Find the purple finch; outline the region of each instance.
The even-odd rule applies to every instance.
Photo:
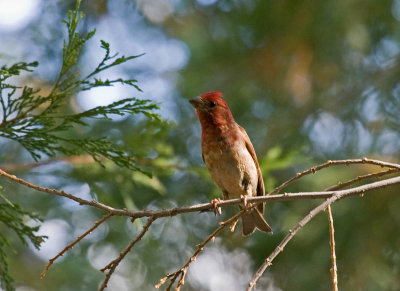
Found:
[[[199,96],[189,101],[195,108],[201,124],[202,132],[201,142],[203,159],[215,184],[222,190],[224,199],[231,199],[249,196],[261,196],[265,195],[265,191],[263,179],[254,148],[245,130],[235,122],[231,112],[227,104],[223,99],[222,93],[214,91]],[[271,228],[263,217],[264,208],[264,204],[259,204],[255,207],[248,210],[242,215],[243,227],[242,233],[246,236],[254,232],[256,228],[264,232],[271,232]]]

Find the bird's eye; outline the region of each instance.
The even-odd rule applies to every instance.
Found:
[[[215,107],[217,104],[215,101],[211,101],[209,105],[211,109],[212,108]]]

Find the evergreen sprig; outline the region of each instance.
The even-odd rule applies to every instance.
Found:
[[[97,161],[108,159],[120,166],[133,170],[141,170],[134,158],[104,137],[97,138],[79,137],[76,130],[76,126],[88,126],[88,119],[101,119],[110,120],[112,115],[126,115],[143,114],[147,117],[162,122],[155,110],[159,107],[149,100],[142,100],[132,97],[123,99],[106,106],[99,106],[80,113],[70,114],[62,113],[69,99],[78,92],[102,86],[111,86],[117,83],[130,86],[141,92],[137,84],[137,80],[120,78],[112,80],[96,77],[99,73],[141,56],[141,55],[116,57],[119,54],[111,54],[110,44],[101,39],[101,47],[105,52],[104,57],[93,71],[83,78],[79,78],[79,73],[77,66],[84,45],[95,33],[95,29],[82,36],[77,30],[78,24],[84,15],[79,11],[80,1],[78,0],[74,11],[69,11],[67,19],[63,20],[68,30],[68,39],[64,41],[61,68],[59,73],[49,94],[44,96],[40,94],[40,90],[27,86],[19,87],[8,82],[9,78],[20,75],[21,71],[30,72],[39,64],[35,62],[29,63],[22,62],[0,68],[0,102],[2,115],[0,121],[0,136],[17,141],[29,152],[35,161],[41,159],[43,154],[52,157],[58,154],[70,155],[89,154]]]
[[[8,200],[0,193],[0,196],[6,203],[0,203],[0,230],[1,230],[3,225],[9,230],[11,230],[15,232],[20,241],[26,245],[30,242],[38,250],[42,241],[48,237],[34,234],[39,230],[39,226],[29,227],[31,226],[26,225],[26,221],[29,220],[41,221],[41,219],[35,214],[25,211],[18,205],[12,203]],[[5,231],[0,231],[0,286],[6,291],[10,291],[14,290],[13,285],[13,279],[8,275],[7,249],[13,250],[13,243],[5,234],[4,236]]]
[[[9,66],[3,65],[0,69],[0,137],[11,139],[20,143],[31,155],[36,162],[44,155],[52,157],[59,154],[66,155],[88,154],[101,164],[106,159],[110,160],[119,166],[134,170],[142,171],[133,156],[105,137],[94,137],[82,136],[81,127],[90,126],[89,120],[94,119],[110,120],[113,115],[123,116],[128,115],[143,114],[148,118],[161,123],[159,115],[154,111],[160,108],[149,100],[141,100],[134,97],[126,98],[106,106],[98,106],[83,112],[75,113],[67,106],[69,100],[79,92],[102,86],[112,86],[116,84],[128,85],[141,92],[137,84],[137,80],[120,78],[112,79],[101,79],[98,75],[102,72],[125,63],[142,55],[126,56],[119,56],[111,53],[110,45],[105,41],[101,39],[101,46],[104,50],[104,57],[91,73],[82,78],[79,74],[78,63],[84,45],[95,33],[95,29],[82,36],[77,30],[79,22],[84,16],[79,10],[81,0],[77,0],[76,9],[68,12],[67,19],[63,20],[67,28],[68,36],[64,43],[62,51],[62,62],[60,71],[49,94],[43,95],[40,90],[27,86],[15,85],[9,80],[24,73],[30,73],[38,66],[38,62],[19,62]],[[8,274],[7,254],[6,250],[12,248],[13,243],[7,235],[11,229],[24,244],[31,242],[35,248],[39,248],[41,243],[45,237],[34,235],[39,227],[30,227],[25,224],[27,220],[40,220],[38,216],[23,210],[19,205],[11,203],[7,198],[0,193],[0,199],[6,202],[0,204],[0,287],[7,291],[14,290],[12,278]]]

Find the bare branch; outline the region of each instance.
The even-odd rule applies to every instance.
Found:
[[[105,289],[111,276],[114,272],[116,268],[123,259],[129,252],[134,245],[142,238],[149,229],[155,218],[151,217],[149,217],[146,224],[144,225],[142,230],[137,237],[130,242],[123,251],[121,251],[120,255],[101,270],[103,273],[107,270],[109,270],[107,273],[105,278],[98,290],[101,291]]]
[[[94,200],[89,201],[75,196],[60,190],[42,187],[33,184],[6,172],[0,169],[0,175],[33,189],[50,194],[64,197],[75,201],[81,205],[85,205],[94,207],[112,214],[115,216],[127,216],[133,219],[144,217],[152,217],[157,218],[174,216],[179,214],[202,211],[213,211],[217,207],[224,207],[242,204],[242,200],[239,198],[235,199],[223,200],[217,203],[207,203],[190,206],[156,210],[144,210],[134,211],[123,209],[117,209]],[[305,199],[325,199],[331,197],[336,191],[321,191],[319,192],[303,192],[251,197],[245,199],[250,203],[258,203],[280,201],[285,201]],[[371,160],[367,160],[379,165],[393,168],[400,169],[400,165],[393,164],[382,162]],[[360,161],[366,163],[366,161],[359,159],[361,160],[346,160],[349,161]],[[331,161],[331,164],[336,164],[337,161]],[[350,195],[355,195],[360,193],[356,192]],[[370,174],[368,177],[374,176],[374,174]],[[287,181],[294,181],[293,178]],[[295,180],[299,179],[296,175]],[[310,169],[304,172],[312,171]],[[383,175],[381,174],[375,174],[376,175]],[[386,174],[390,172],[385,172]],[[272,194],[275,190],[271,192]]]
[[[319,170],[326,168],[333,165],[340,165],[361,164],[371,164],[383,167],[387,167],[400,170],[400,165],[371,159],[365,157],[361,159],[336,160],[332,161],[332,160],[326,161],[328,162],[313,167],[300,173],[297,173],[297,175],[283,183],[270,192],[269,195],[278,193],[292,183],[306,175],[315,174]]]
[[[127,216],[133,219],[144,217],[152,217],[156,218],[172,216],[184,213],[203,211],[209,211],[214,210],[215,207],[223,207],[241,204],[242,202],[241,198],[236,199],[224,200],[215,204],[211,203],[197,204],[197,205],[158,210],[146,210],[132,211],[124,209],[117,209],[101,203],[95,200],[89,201],[75,196],[64,191],[48,188],[38,186],[24,180],[8,173],[0,169],[0,175],[15,181],[23,185],[36,190],[50,194],[64,197],[77,202],[81,205],[86,205],[94,207],[112,214],[116,216]],[[325,199],[330,197],[336,192],[332,191],[323,191],[321,192],[310,192],[288,193],[276,195],[248,197],[246,201],[256,203],[278,201],[284,201],[304,199]]]
[[[49,262],[44,269],[41,274],[41,279],[43,279],[46,275],[49,269],[54,262],[56,260],[60,257],[64,255],[69,249],[71,249],[80,241],[86,236],[91,233],[101,224],[113,215],[110,213],[105,215],[100,219],[101,220],[96,221],[92,227],[74,241],[66,246],[63,250],[56,255],[56,256],[49,260]]]
[[[384,171],[357,176],[356,178],[350,180],[343,183],[338,183],[338,184],[327,188],[325,191],[332,191],[340,189],[342,189],[353,184],[362,180],[368,179],[371,178],[375,178],[391,174],[399,171],[399,169],[393,168],[389,169]]]
[[[27,187],[43,192],[54,195],[65,197],[69,199],[77,202],[81,205],[88,205],[93,206],[98,208],[102,208],[97,204],[100,202],[94,201],[88,201],[84,199],[79,198],[71,194],[65,193],[67,192],[57,190],[55,189],[47,188],[35,185],[22,179],[8,173],[1,169],[0,170],[0,176],[3,176],[16,182]],[[104,205],[106,209],[102,209],[105,210],[109,208],[109,207],[105,205]]]
[[[393,167],[393,168],[380,172],[363,175],[356,178],[330,187],[325,190],[328,191],[332,191],[341,189],[351,185],[355,183],[368,178],[372,178],[379,177],[397,172],[400,170]],[[294,237],[295,233],[293,233],[290,230],[289,233],[282,241],[270,256],[265,261],[263,266],[261,266],[249,284],[249,288],[246,290],[251,290],[252,286],[255,286],[255,282],[259,279],[254,280],[255,277],[264,265],[265,269],[272,264],[272,260],[282,251],[284,247],[290,239]],[[285,182],[280,187],[285,184],[285,187],[289,184]],[[301,225],[301,220],[297,226]],[[324,166],[330,162],[323,164]],[[293,178],[290,180],[294,181]],[[259,276],[263,275],[261,273]],[[304,172],[308,172],[308,170]],[[330,208],[330,204],[328,207]]]
[[[154,288],[159,289],[168,279],[172,280],[166,290],[170,290],[177,279],[180,276],[177,286],[174,290],[179,291],[183,285],[186,274],[189,267],[192,262],[196,260],[198,255],[202,252],[207,243],[214,240],[217,235],[226,227],[231,224],[236,226],[237,221],[244,212],[244,210],[242,210],[227,220],[223,222],[221,222],[219,227],[212,232],[204,241],[197,246],[197,249],[193,255],[189,259],[183,267],[177,271],[171,274],[168,274],[160,280],[160,282]]]
[[[337,268],[336,259],[335,244],[334,231],[333,218],[331,209],[331,205],[328,205],[327,210],[329,224],[330,242],[331,252],[332,268],[330,269],[331,273],[333,287],[333,291],[338,291],[338,287]]]
[[[330,161],[297,174],[296,176],[285,182],[275,189],[270,193],[275,195],[251,197],[247,198],[248,203],[256,204],[265,202],[284,201],[306,199],[327,199],[315,208],[296,225],[282,241],[266,260],[253,277],[247,290],[251,290],[257,281],[276,256],[282,251],[286,245],[302,227],[310,221],[314,216],[327,207],[338,200],[351,195],[362,195],[366,192],[396,184],[400,184],[400,177],[396,177],[344,190],[338,190],[365,179],[379,177],[400,171],[400,165],[374,160],[364,158],[361,159]],[[145,217],[149,217],[148,221],[141,233],[133,240],[128,245],[121,253],[119,257],[108,264],[102,271],[109,270],[104,281],[99,290],[106,288],[108,282],[115,269],[121,261],[135,244],[139,241],[148,230],[152,222],[158,218],[174,216],[179,214],[202,211],[212,211],[217,207],[223,207],[241,204],[242,199],[235,199],[225,200],[215,203],[207,203],[175,208],[154,210],[143,210],[135,211],[123,209],[117,209],[94,200],[89,201],[65,192],[65,191],[38,186],[24,180],[8,173],[0,169],[0,175],[27,187],[46,193],[63,197],[74,201],[82,205],[92,206],[108,213],[90,229],[93,230],[101,223],[112,216],[124,216],[129,217],[133,220],[137,218]],[[371,164],[383,167],[387,167],[390,169],[384,171],[360,176],[349,181],[332,186],[325,191],[315,192],[307,192],[276,194],[290,184],[307,175],[332,165],[349,165],[352,164]],[[237,215],[226,221],[201,243],[198,249],[185,265],[178,271],[163,278],[157,286],[159,287],[169,279],[172,281],[167,289],[169,291],[179,277],[179,279],[176,290],[180,290],[183,285],[187,270],[191,262],[195,260],[206,244],[216,236],[225,226],[233,221],[235,225],[241,213],[240,211]],[[89,230],[58,254],[55,258],[51,259],[49,263],[42,274],[44,276],[53,262],[90,232]]]
[[[378,189],[387,187],[391,185],[398,184],[400,183],[400,176],[380,181],[349,189],[337,191],[334,191],[331,197],[321,204],[312,210],[296,225],[294,229],[290,230],[289,229],[289,233],[266,259],[255,274],[249,284],[246,290],[248,291],[252,290],[255,285],[257,281],[262,275],[267,268],[272,264],[272,262],[279,253],[283,251],[284,248],[287,244],[301,228],[305,226],[308,222],[320,212],[330,205],[336,201],[348,196],[360,194],[363,195],[365,192]]]
[[[157,218],[174,216],[179,214],[192,212],[205,211],[213,211],[217,207],[223,207],[241,204],[242,202],[241,198],[236,199],[224,200],[218,203],[207,203],[190,206],[156,210],[146,210],[132,211],[124,209],[117,209],[94,200],[90,201],[77,197],[64,191],[55,189],[38,186],[8,173],[0,169],[0,175],[32,189],[46,193],[67,198],[80,204],[94,207],[112,214],[116,216],[127,216],[133,219],[144,217],[152,217]],[[256,202],[261,203],[267,201],[284,201],[302,199],[318,199],[327,198],[331,196],[333,192],[306,192],[302,193],[294,193],[296,194],[287,193],[279,195],[263,196],[251,197],[247,198],[247,202]]]

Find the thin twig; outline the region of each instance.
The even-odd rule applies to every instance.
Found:
[[[249,285],[250,291],[258,279],[276,256],[294,236],[296,232],[312,219],[312,218],[330,204],[346,196],[361,194],[368,191],[400,183],[400,177],[388,179],[345,190],[337,191],[339,189],[348,186],[366,178],[382,176],[400,170],[400,165],[364,158],[361,159],[330,161],[297,174],[296,176],[277,187],[269,194],[273,194],[278,192],[293,182],[308,174],[314,173],[318,170],[334,165],[367,164],[377,165],[383,167],[389,167],[390,169],[382,172],[365,175],[329,188],[329,191],[313,192],[289,193],[257,197],[248,197],[247,202],[255,204],[264,202],[298,200],[301,199],[327,199],[324,203],[312,210],[284,239],[267,259],[257,272],[253,278]],[[184,213],[213,210],[217,207],[223,207],[241,204],[243,199],[237,199],[225,200],[218,203],[207,203],[184,207],[178,207],[169,209],[133,211],[124,209],[117,209],[101,203],[95,200],[89,201],[75,196],[60,190],[42,187],[33,184],[6,172],[0,169],[0,175],[32,189],[50,194],[64,197],[83,205],[94,207],[107,212],[109,216],[126,216],[134,219],[142,217],[149,217],[147,228],[121,252],[120,257],[109,264],[103,270],[110,269],[102,285],[105,288],[110,277],[119,263],[134,245],[146,232],[152,221],[162,217],[173,216]],[[168,275],[159,282],[163,284],[168,278],[172,278],[172,286],[180,274],[181,275],[178,285],[179,289],[183,284],[188,266],[183,268],[176,272],[178,275]],[[195,259],[202,249],[198,249],[195,254],[191,259],[189,263]],[[206,244],[215,235],[211,234],[203,243]],[[222,225],[216,229],[217,233],[223,229]]]
[[[77,202],[81,205],[85,205],[94,207],[112,214],[115,216],[127,216],[133,219],[144,217],[152,217],[157,218],[175,216],[179,214],[186,213],[204,211],[213,211],[217,207],[224,207],[236,205],[243,203],[242,199],[238,198],[237,199],[223,200],[217,203],[206,203],[189,206],[178,207],[169,209],[151,210],[143,210],[135,211],[123,209],[117,209],[94,200],[89,201],[75,196],[64,191],[50,188],[40,187],[8,173],[0,169],[0,175],[33,189],[50,194],[64,197]],[[248,197],[246,200],[250,203],[258,203],[277,201],[287,201],[305,199],[325,199],[331,197],[334,193],[334,191],[322,191],[320,192],[309,192],[287,193],[275,195]],[[365,159],[359,159],[357,160],[347,160],[348,164],[355,163],[369,163],[391,168],[400,169],[400,165]],[[305,175],[305,172],[312,172],[311,168],[284,183],[276,189],[286,187],[290,181],[294,181]],[[324,164],[347,164],[343,161],[331,161]],[[275,192],[274,189],[270,194]]]
[[[127,245],[125,249],[123,249],[118,257],[112,261],[102,269],[100,270],[103,272],[108,271],[104,280],[98,290],[101,291],[105,289],[111,276],[114,272],[116,268],[123,259],[130,251],[133,246],[143,237],[148,230],[155,219],[154,217],[149,217],[145,225],[144,225],[142,230],[135,239],[134,239]]]
[[[331,205],[328,205],[327,210],[328,217],[329,223],[330,243],[331,252],[332,268],[330,269],[332,280],[333,287],[333,291],[338,291],[338,285],[337,268],[336,259],[335,244],[334,231],[333,218],[331,209]]]
[[[332,191],[340,189],[342,189],[360,181],[363,180],[371,178],[375,178],[380,177],[386,175],[393,174],[391,173],[399,172],[400,169],[392,168],[384,171],[357,176],[357,177],[348,181],[342,183],[340,182],[336,185],[334,185],[325,189],[325,191]]]
[[[55,189],[38,186],[8,173],[0,169],[0,175],[33,189],[39,191],[58,196],[64,197],[77,202],[81,205],[91,206],[102,210],[117,216],[127,216],[133,219],[144,217],[152,217],[156,218],[172,216],[184,213],[203,211],[211,211],[215,209],[215,207],[223,207],[241,204],[242,202],[241,198],[236,199],[224,200],[216,204],[210,203],[199,204],[191,206],[171,208],[170,209],[152,210],[146,210],[132,211],[124,209],[117,209],[94,200],[89,201],[75,196],[64,191]],[[284,201],[302,199],[318,199],[327,198],[331,196],[333,192],[306,192],[297,194],[287,193],[279,195],[248,197],[246,201],[250,202],[261,203],[267,201]]]
[[[105,215],[100,219],[101,220],[96,221],[92,227],[74,241],[66,246],[65,248],[54,257],[50,259],[44,270],[42,271],[41,275],[41,279],[43,279],[46,275],[49,269],[54,262],[56,260],[60,257],[64,255],[68,250],[73,248],[76,244],[89,234],[90,234],[101,224],[113,215],[110,213]]]
[[[338,279],[337,272],[336,253],[335,246],[334,229],[333,218],[332,214],[331,205],[327,206],[327,210],[329,225],[330,238],[331,256],[332,266],[330,270],[332,279],[333,291],[338,291]],[[391,168],[384,171],[363,175],[357,176],[357,177],[346,182],[342,183],[329,187],[324,190],[330,191],[335,190],[342,189],[355,183],[369,178],[375,178],[394,173],[400,170],[395,168]]]
[[[382,188],[388,187],[388,186],[400,183],[400,177],[396,177],[388,179],[353,188],[344,190],[337,191],[336,190],[332,196],[309,212],[292,230],[289,230],[289,233],[281,242],[270,255],[266,258],[264,262],[257,271],[250,282],[246,290],[249,291],[253,289],[255,285],[258,280],[262,275],[267,268],[272,264],[272,262],[280,252],[282,252],[284,248],[287,244],[295,235],[299,230],[303,227],[314,217],[323,210],[329,205],[345,197],[358,194],[364,194],[365,192]]]
[[[144,210],[134,211],[123,209],[117,209],[94,200],[89,201],[75,196],[64,191],[48,188],[38,186],[24,180],[8,173],[0,169],[0,176],[6,177],[32,189],[43,192],[67,198],[77,202],[81,205],[88,205],[103,210],[116,216],[127,216],[134,219],[144,217],[149,217],[151,216],[156,218],[172,216],[184,213],[203,211],[210,211],[215,209],[215,206],[219,207],[223,207],[241,204],[242,202],[241,198],[236,199],[224,200],[215,204],[211,203],[198,204],[193,206],[179,207],[167,209],[155,210]],[[276,201],[284,201],[304,199],[325,199],[331,197],[335,191],[324,191],[320,192],[309,192],[289,193],[265,196],[248,197],[247,202],[258,203]]]
[[[4,114],[3,119],[3,120],[0,124],[0,128],[4,128],[5,127],[9,124],[13,122],[17,121],[26,117],[27,116],[27,112],[26,112],[24,113],[23,113],[13,118],[9,119],[6,120],[6,116]]]
[[[179,291],[184,284],[184,280],[188,269],[191,263],[196,260],[198,255],[202,252],[207,243],[215,239],[216,236],[226,227],[231,224],[235,224],[239,218],[244,212],[244,210],[242,210],[227,220],[223,222],[221,222],[219,227],[214,230],[204,241],[197,246],[197,249],[193,255],[189,259],[183,267],[177,271],[171,274],[168,274],[160,280],[160,282],[154,288],[159,289],[169,278],[171,281],[166,290],[170,290],[175,282],[178,278],[180,276],[177,286],[174,290]]]
[[[324,191],[333,191],[341,189],[351,185],[355,183],[368,178],[379,177],[400,171],[398,168],[392,168],[387,170],[375,173],[368,174],[360,176],[354,179],[329,187]],[[264,271],[268,267],[272,264],[272,260],[281,252],[290,239],[292,239],[297,231],[295,227],[295,233],[290,229],[289,233],[282,241],[270,256],[269,256],[264,263],[265,264],[265,268],[259,276],[261,276]],[[247,290],[251,290],[250,286],[255,286],[255,282],[259,279],[256,279],[253,284],[251,281]],[[285,182],[281,185],[285,185],[285,187],[289,184]],[[257,272],[260,272],[263,266],[261,266]],[[301,225],[301,221],[297,226]],[[254,280],[255,276],[254,276],[252,281]],[[274,197],[275,195],[271,196]]]
[[[334,230],[333,217],[331,208],[331,204],[327,208],[329,227],[330,238],[331,256],[332,266],[330,270],[332,279],[333,291],[338,291],[338,280],[337,271],[336,254],[335,245]],[[392,168],[387,170],[379,172],[363,175],[357,176],[357,177],[346,182],[342,183],[329,187],[325,190],[329,191],[330,190],[335,190],[342,189],[355,183],[369,178],[375,178],[394,173],[400,171],[396,168]]]
[[[3,176],[16,182],[27,187],[34,189],[38,191],[59,196],[65,197],[69,199],[77,202],[81,205],[88,205],[93,206],[99,208],[101,208],[97,201],[90,201],[83,199],[77,197],[71,194],[69,194],[64,191],[38,186],[8,173],[1,169],[0,170],[0,176]],[[105,210],[110,207],[104,205],[106,209]]]
[[[325,163],[315,166],[300,173],[298,173],[293,177],[280,185],[266,195],[270,195],[278,193],[292,183],[306,175],[315,174],[319,170],[334,165],[339,165],[362,164],[371,164],[383,167],[387,167],[400,170],[400,165],[392,163],[385,162],[364,157],[365,158],[359,159],[337,160],[330,160]]]

